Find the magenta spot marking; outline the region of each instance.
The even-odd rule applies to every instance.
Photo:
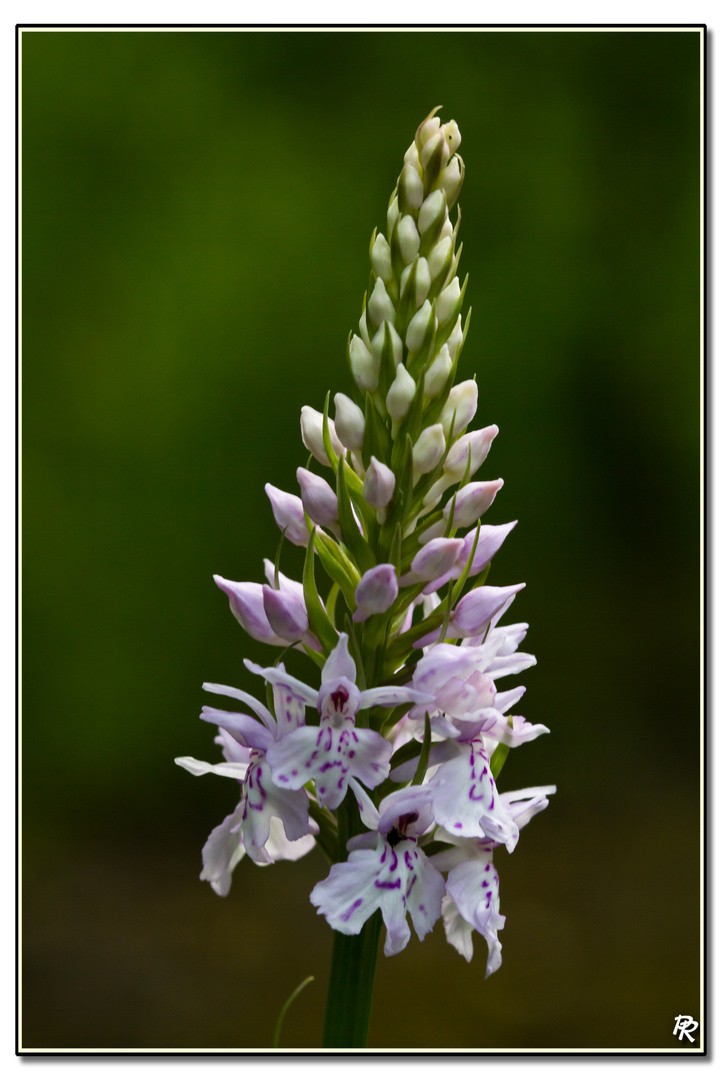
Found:
[[[348,753],[348,757],[350,758],[354,758],[355,756],[355,750],[349,750]]]
[[[407,849],[404,853],[404,860],[409,870],[413,869],[413,861],[410,853]]]
[[[405,894],[405,898],[408,898],[413,888],[413,887],[417,880],[417,876],[418,875],[414,874],[410,881],[407,889]]]
[[[463,826],[462,827],[462,822],[458,821],[460,822],[455,822],[453,827],[457,829],[461,829]]]
[[[292,776],[296,776],[298,775],[298,771],[297,769],[293,769],[291,774]]]
[[[392,881],[381,882],[377,878],[374,882],[374,886],[379,889],[387,889],[392,890],[401,888],[401,878],[397,878]]]
[[[357,898],[345,913],[341,917],[343,921],[348,921],[353,913],[363,902],[362,898]]]
[[[278,779],[283,782],[288,782],[288,777],[284,774],[278,774]]]
[[[419,903],[418,907],[420,912],[426,914],[426,909],[424,905]]]

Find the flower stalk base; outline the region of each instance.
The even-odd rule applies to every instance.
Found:
[[[350,1049],[366,1048],[377,957],[382,920],[381,913],[378,909],[357,935],[345,935],[335,930],[323,1041],[323,1048]]]

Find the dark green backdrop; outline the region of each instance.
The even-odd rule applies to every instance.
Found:
[[[445,942],[442,929],[380,964],[369,1045],[396,1048],[675,1048],[674,1017],[700,1010],[699,470],[700,32],[41,32],[22,33],[23,947],[23,1043],[26,1048],[243,1048],[268,1046],[279,1007],[304,976],[317,977],[287,1015],[284,1045],[319,1046],[332,935],[307,900],[311,885],[327,872],[321,854],[265,870],[242,862],[225,901],[198,880],[201,845],[236,800],[230,780],[191,777],[173,765],[174,755],[213,758],[212,730],[198,721],[204,679],[255,688],[241,658],[269,659],[237,626],[210,575],[257,581],[279,538],[263,490],[265,481],[295,491],[295,467],[306,462],[297,424],[303,403],[321,408],[326,391],[350,390],[343,352],[368,280],[368,247],[418,122],[437,104],[460,124],[467,176],[462,196],[463,263],[473,315],[461,376],[479,375],[478,426],[495,422],[502,429],[482,476],[506,479],[487,521],[520,520],[492,569],[491,584],[528,583],[512,614],[531,623],[527,644],[540,663],[526,674],[525,715],[552,733],[510,755],[501,787],[557,783],[551,807],[528,827],[512,859],[500,854],[504,963],[487,982],[483,941],[469,966]],[[298,571],[298,548],[284,569]]]

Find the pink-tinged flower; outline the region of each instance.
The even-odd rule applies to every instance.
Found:
[[[500,627],[494,624],[501,611],[493,619],[483,643],[457,646],[444,642],[429,648],[417,664],[411,685],[433,697],[433,707],[412,707],[408,714],[410,719],[417,721],[417,737],[423,738],[422,722],[426,711],[430,711],[434,732],[445,737],[469,738],[482,733],[488,745],[490,739],[513,747],[549,732],[545,725],[530,725],[521,717],[508,718],[505,714],[524,695],[525,687],[521,686],[502,692],[497,690],[494,680],[509,675],[518,673],[536,664],[536,658],[530,654],[516,651],[527,630],[527,624]],[[408,779],[405,773],[395,774],[394,779]],[[435,712],[443,714],[442,719],[435,719]]]
[[[478,387],[475,380],[468,380],[454,386],[450,392],[441,414],[440,420],[444,430],[445,436],[449,434],[453,417],[454,419],[454,429],[452,437],[457,435],[466,428],[476,414],[478,398]]]
[[[268,482],[265,486],[265,490],[271,503],[273,515],[278,526],[285,534],[289,541],[298,546],[306,547],[309,540],[309,532],[307,526],[302,502],[299,497],[275,487]]]
[[[299,601],[295,596],[280,589],[276,590],[267,585],[262,585],[264,609],[270,624],[279,636],[287,641],[296,641],[303,637],[309,626],[305,605]]]
[[[377,810],[362,788],[352,780],[362,820],[371,832],[354,838],[348,844],[353,846],[347,862],[333,865],[327,878],[312,889],[310,899],[334,930],[350,935],[359,933],[367,919],[380,907],[387,932],[384,951],[387,956],[400,952],[410,940],[409,914],[419,939],[423,939],[439,918],[446,887],[442,875],[432,864],[418,845],[418,837],[432,825],[428,791],[420,787],[410,787],[385,797]]]
[[[353,616],[353,621],[360,622],[375,614],[383,613],[389,609],[398,595],[399,585],[395,567],[391,564],[379,564],[364,574],[356,589],[355,597],[358,607]]]
[[[246,667],[273,685],[284,688],[306,705],[316,708],[320,715],[319,727],[300,727],[286,735],[268,750],[274,785],[291,790],[300,790],[311,778],[315,783],[319,803],[332,809],[338,807],[345,796],[350,778],[355,776],[371,789],[388,776],[392,744],[370,728],[357,728],[354,722],[357,711],[376,705],[392,706],[400,703],[430,701],[429,697],[408,686],[382,686],[361,692],[355,683],[356,666],[348,650],[348,637],[344,633],[324,664],[320,691],[287,674],[282,667],[263,668],[246,660]]]
[[[444,463],[444,471],[453,482],[462,480],[470,459],[469,477],[473,476],[487,457],[491,445],[499,430],[495,424],[463,435],[451,447]]]
[[[338,502],[336,494],[331,487],[325,480],[306,469],[298,467],[297,472],[297,479],[300,486],[303,509],[308,516],[315,524],[328,527],[335,526],[338,521]]]
[[[505,605],[507,606],[518,592],[525,587],[524,582],[516,585],[507,587],[483,586],[476,588],[462,597],[452,612],[448,630],[448,636],[462,638],[478,636],[490,623],[495,614]]]
[[[503,479],[498,479],[494,481],[482,481],[470,483],[458,491],[455,499],[448,502],[443,510],[443,516],[448,522],[451,512],[453,502],[453,522],[454,528],[463,528],[472,525],[487,511],[492,504],[496,495],[503,486]]]
[[[246,632],[254,639],[272,645],[284,645],[288,641],[275,633],[269,622],[263,603],[263,585],[252,582],[232,582],[218,575],[214,575],[215,584],[228,596],[231,611]]]
[[[459,539],[443,538],[434,538],[424,545],[414,558],[411,564],[410,571],[401,578],[401,586],[433,580],[442,576],[453,566],[463,545],[463,541]]]
[[[298,858],[313,846],[312,827],[308,817],[308,795],[303,791],[290,792],[279,788],[273,783],[265,754],[276,740],[286,734],[291,725],[303,723],[303,706],[296,698],[293,705],[279,697],[275,701],[283,720],[277,721],[266,707],[244,691],[232,687],[206,683],[204,690],[234,698],[249,706],[259,719],[244,714],[205,706],[200,718],[219,727],[217,742],[221,744],[225,761],[214,765],[191,757],[176,758],[176,763],[194,775],[216,774],[233,778],[241,785],[241,799],[233,814],[212,832],[204,849],[204,870],[202,875],[220,895],[227,895],[233,868],[246,851],[254,862],[261,864],[273,862],[275,857]],[[270,851],[268,847],[273,819],[278,819],[285,836],[284,843],[276,825]]]
[[[463,572],[473,549],[474,555],[469,571],[469,577],[473,578],[486,568],[501,547],[505,539],[518,522],[514,521],[507,524],[498,526],[484,525],[470,531],[463,539],[463,545],[451,570],[428,584],[422,591],[426,594],[436,592],[451,579],[458,579]],[[477,531],[479,535],[474,548]]]
[[[449,871],[447,882],[448,895],[443,900],[442,914],[447,939],[468,962],[473,956],[472,930],[476,930],[487,940],[488,954],[486,973],[487,977],[499,968],[501,961],[501,944],[497,936],[505,923],[505,917],[500,915],[498,874],[493,863],[493,851],[497,844],[486,839],[459,839],[439,829],[435,838],[451,843],[453,847],[432,857],[431,861],[441,871]],[[524,826],[534,815],[548,806],[547,795],[555,793],[556,788],[551,786],[525,789],[500,795],[518,829]]]

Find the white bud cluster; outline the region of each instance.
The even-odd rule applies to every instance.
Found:
[[[452,120],[442,125],[434,110],[419,127],[404,157],[404,164],[387,211],[387,233],[374,233],[370,252],[372,283],[359,324],[359,333],[352,336],[349,346],[349,360],[353,378],[362,394],[380,395],[378,401],[395,423],[407,415],[421,371],[425,370],[424,397],[428,402],[446,389],[462,337],[460,313],[464,292],[455,273],[455,231],[448,214],[458,198],[464,175],[463,161],[457,152],[461,139],[457,123]],[[386,356],[389,331],[392,345],[390,358]],[[399,373],[400,365],[406,369],[406,376]]]

